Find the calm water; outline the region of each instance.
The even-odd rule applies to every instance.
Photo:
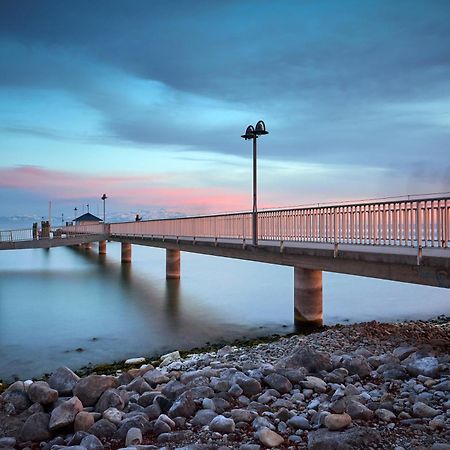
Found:
[[[120,263],[120,244],[109,243],[107,257],[99,257],[96,246],[89,252],[64,248],[11,251],[0,251],[0,378],[8,380],[14,376],[25,377],[37,376],[65,364],[74,369],[90,363],[110,362],[136,356],[150,356],[176,349],[185,349],[223,341],[292,331],[293,309],[293,268],[192,254],[182,253],[182,278],[180,282],[165,280],[165,250],[134,246],[132,267],[123,268]],[[450,314],[450,296],[448,290],[328,273],[324,275],[324,317],[327,324],[373,320],[388,321],[434,317],[440,314]]]

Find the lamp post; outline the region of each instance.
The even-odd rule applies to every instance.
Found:
[[[103,201],[103,222],[105,225],[106,221],[106,205],[105,207],[106,199],[108,198],[106,194],[103,194],[101,198]]]
[[[264,135],[269,133],[266,131],[264,122],[261,120],[257,122],[255,127],[249,125],[246,130],[244,135],[240,136],[246,140],[252,139],[253,143],[253,200],[252,219],[252,223],[253,245],[256,246],[258,245],[258,235],[257,212],[257,146],[256,141],[259,136]]]
[[[77,213],[78,208],[76,206],[74,209],[74,221],[76,219]]]

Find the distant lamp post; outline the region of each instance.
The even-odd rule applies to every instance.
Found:
[[[103,194],[101,198],[102,201],[103,199],[103,222],[105,225],[106,221],[106,199],[108,198],[106,194]]]
[[[252,219],[252,223],[253,245],[256,246],[258,245],[258,236],[257,213],[257,146],[256,141],[259,136],[264,135],[269,133],[266,131],[265,124],[262,120],[259,120],[254,128],[251,124],[248,126],[245,132],[246,133],[240,136],[246,140],[252,139],[253,143],[253,202]]]
[[[76,206],[74,209],[74,221],[76,219],[77,213],[78,208]]]

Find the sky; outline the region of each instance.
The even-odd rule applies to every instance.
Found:
[[[107,210],[112,218],[138,213],[145,217],[250,210],[252,199],[252,146],[240,137],[247,126],[264,119],[269,134],[258,139],[258,203],[260,208],[400,195],[450,191],[450,9],[448,0],[287,0],[283,1],[129,0],[26,1],[0,0],[0,216],[46,216],[50,200],[53,215],[71,217],[89,204],[91,213],[102,213],[102,193],[107,193]]]

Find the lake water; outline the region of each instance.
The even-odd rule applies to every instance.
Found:
[[[63,365],[76,369],[88,364],[106,363],[138,356],[152,356],[176,349],[187,349],[208,344],[293,331],[293,268],[216,257],[182,253],[182,277],[180,281],[165,281],[165,250],[133,246],[133,263],[127,267],[120,265],[120,243],[109,243],[107,257],[99,257],[96,246],[89,252],[67,248],[41,249],[0,252],[0,378],[10,380],[15,376],[22,378],[41,375]],[[427,319],[442,314],[450,315],[450,296],[448,290],[344,275],[324,273],[324,319],[326,324],[354,322],[371,320],[390,321],[409,319]]]

